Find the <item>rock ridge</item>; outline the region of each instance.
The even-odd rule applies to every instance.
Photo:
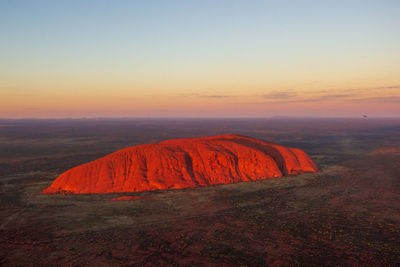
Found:
[[[287,147],[245,136],[233,134],[207,137],[165,140],[159,143],[138,145],[120,150],[88,163],[73,168],[63,173],[50,186],[41,192],[45,194],[77,194],[150,191],[165,189],[176,189],[259,180],[309,172],[316,172],[318,167],[308,155],[300,149]]]

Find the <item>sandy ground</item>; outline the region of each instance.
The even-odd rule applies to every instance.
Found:
[[[46,187],[64,170],[75,164],[96,158],[111,146],[95,146],[100,152],[96,154],[87,153],[85,141],[71,142],[68,147],[80,156],[50,157],[43,152],[39,160],[35,160],[35,153],[28,154],[17,166],[18,157],[11,158],[9,163],[4,156],[0,187],[0,265],[7,266],[112,266],[118,265],[147,266],[173,265],[178,266],[286,266],[290,265],[317,266],[325,265],[400,266],[400,178],[400,146],[388,147],[386,142],[390,137],[372,143],[381,133],[367,132],[368,136],[363,139],[364,133],[355,142],[346,143],[341,139],[319,135],[313,141],[305,134],[298,144],[310,152],[322,168],[318,173],[252,182],[193,189],[150,192],[133,194],[59,195],[41,195],[41,190]],[[130,200],[110,201],[114,198],[136,196]],[[45,144],[50,148],[59,142]],[[68,152],[65,146],[60,151]],[[384,147],[376,150],[377,145]]]

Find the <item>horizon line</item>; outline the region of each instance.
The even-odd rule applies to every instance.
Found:
[[[88,120],[111,119],[127,120],[134,119],[372,119],[400,119],[400,116],[366,116],[360,115],[362,116],[267,116],[263,117],[259,116],[232,116],[210,117],[202,117],[198,116],[186,117],[177,116],[163,117],[158,117],[154,116],[148,117],[142,116],[118,117],[71,117],[23,117],[17,118],[3,117],[5,118],[0,117],[0,120]]]

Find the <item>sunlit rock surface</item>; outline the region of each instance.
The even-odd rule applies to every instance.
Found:
[[[224,184],[280,177],[284,175],[299,174],[306,172],[315,172],[319,169],[309,156],[300,149],[285,147],[273,143],[239,135],[224,135],[220,136],[186,139],[169,140],[154,144],[139,145],[120,150],[94,161],[73,168],[60,175],[43,193],[48,194],[60,193],[68,194],[130,192],[149,191],[153,190],[189,188],[220,184]]]

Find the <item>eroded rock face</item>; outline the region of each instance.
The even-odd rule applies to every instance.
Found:
[[[126,192],[134,192],[164,189],[175,189],[196,187],[219,184],[224,184],[280,177],[284,175],[299,174],[306,172],[315,172],[319,169],[309,156],[300,149],[286,147],[253,138],[237,135],[224,135],[220,136],[186,139],[167,140],[156,144],[148,144],[135,146],[123,149],[91,162],[73,168],[60,175],[43,193],[47,194],[62,193],[66,194]]]

